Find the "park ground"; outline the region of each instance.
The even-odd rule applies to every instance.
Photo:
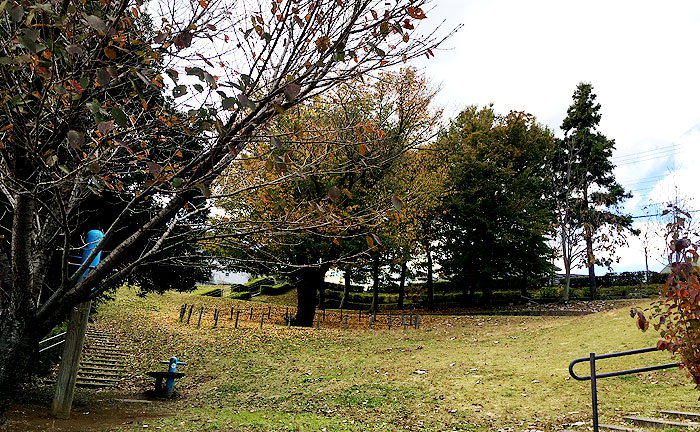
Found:
[[[114,301],[101,304],[94,326],[117,337],[129,354],[129,373],[116,391],[78,390],[71,420],[52,420],[48,414],[52,388],[41,384],[28,385],[17,404],[12,406],[5,429],[11,431],[313,431],[485,431],[588,430],[582,423],[590,424],[590,384],[570,379],[567,366],[572,359],[598,353],[627,350],[655,345],[658,334],[638,331],[629,313],[631,301],[609,302],[604,311],[584,316],[421,316],[419,329],[403,328],[397,313],[389,331],[386,315],[378,316],[371,330],[367,328],[367,318],[352,313],[345,331],[338,312],[328,311],[320,329],[287,328],[282,321],[286,306],[176,293],[137,295],[135,289],[124,287],[117,291]],[[599,407],[602,421],[615,423],[628,412],[649,415],[660,409],[678,409],[698,404],[698,392],[683,372],[676,369],[607,379],[599,382]],[[145,372],[164,368],[157,362],[175,355],[188,364],[180,368],[188,375],[177,383],[178,395],[173,400],[139,403],[123,401],[144,398],[143,393],[153,385]],[[633,358],[612,359],[598,365],[607,370],[670,362],[668,353],[655,353]],[[189,326],[179,322],[179,309],[184,303],[207,307],[200,327],[195,326],[196,311]],[[231,307],[241,311],[237,330],[229,319]],[[213,328],[213,308],[222,310],[217,328]],[[583,364],[577,373],[587,374]],[[262,330],[260,315],[265,314]]]

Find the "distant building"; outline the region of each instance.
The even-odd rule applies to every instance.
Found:
[[[210,282],[213,284],[242,284],[246,283],[250,280],[251,276],[250,274],[242,272],[232,272],[213,270],[212,273],[212,277]]]

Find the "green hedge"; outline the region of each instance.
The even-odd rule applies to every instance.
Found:
[[[284,282],[274,285],[260,285],[260,294],[275,295],[281,294],[290,290],[293,286],[288,282]]]
[[[253,294],[250,292],[244,291],[246,292],[236,292],[228,296],[228,297],[232,299],[245,300],[249,300]]]

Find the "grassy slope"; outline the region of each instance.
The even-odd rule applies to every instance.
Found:
[[[509,426],[521,430],[530,425],[557,431],[563,424],[590,420],[590,383],[568,379],[568,362],[574,358],[585,356],[591,351],[601,353],[649,346],[655,344],[655,334],[638,332],[626,309],[580,317],[508,317],[476,318],[424,317],[420,331],[383,330],[291,329],[266,323],[263,330],[258,329],[260,312],[249,322],[247,312],[241,315],[240,329],[235,330],[225,314],[219,328],[211,329],[211,315],[201,329],[176,323],[178,306],[186,301],[229,309],[233,305],[250,308],[250,303],[180,294],[150,295],[143,300],[126,288],[119,291],[116,302],[103,305],[98,321],[119,331],[139,355],[135,360],[135,379],[146,389],[152,384],[141,376],[148,370],[161,370],[155,361],[176,355],[189,363],[182,370],[188,374],[178,385],[183,399],[172,403],[183,411],[175,416],[149,421],[150,426],[160,426],[165,430],[257,430],[263,431],[350,430],[492,430]],[[682,372],[674,370],[602,380],[598,385],[601,420],[612,422],[626,412],[652,413],[658,409],[672,409],[697,402],[697,394]],[[607,360],[601,367],[608,370],[669,361],[663,352],[643,357]],[[273,307],[273,318],[285,312]],[[140,429],[141,425],[131,425],[122,430]],[[583,365],[578,373],[587,374]]]

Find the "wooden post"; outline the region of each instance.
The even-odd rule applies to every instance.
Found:
[[[388,319],[388,330],[391,330],[391,310],[389,310]]]
[[[253,308],[251,307],[250,311],[249,320],[252,320],[253,312]]]
[[[191,323],[190,322],[190,320],[193,310],[193,305],[190,305],[190,306],[187,319],[187,324]]]
[[[344,325],[344,329],[347,330],[347,320],[348,316],[346,315],[345,314]]]
[[[218,309],[215,309],[214,318],[214,328],[216,328],[218,324],[218,319],[219,313]]]
[[[91,306],[91,300],[80,304],[72,310],[64,344],[63,352],[56,382],[54,397],[52,405],[52,415],[62,419],[68,419],[70,415],[78,369],[89,315]]]
[[[369,314],[368,328],[371,329],[372,329],[372,314]]]
[[[265,314],[263,311],[261,314],[260,327],[261,330],[263,327],[263,322]]]
[[[198,329],[200,327],[201,321],[202,316],[204,307],[201,307],[200,309],[198,321],[197,326]]]
[[[236,310],[236,313],[235,324],[234,328],[237,328],[238,324],[239,315],[240,311],[238,310]]]

